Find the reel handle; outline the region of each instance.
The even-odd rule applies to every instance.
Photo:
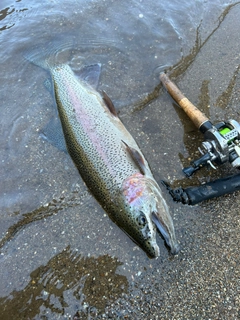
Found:
[[[207,165],[210,160],[211,162],[211,155],[208,153],[207,153],[203,155],[203,156],[196,160],[192,162],[192,166],[186,167],[182,170],[184,174],[188,177],[189,177],[196,171],[202,167]]]
[[[198,129],[206,122],[210,122],[208,118],[195,106],[188,100],[178,88],[169,78],[165,73],[161,73],[160,75],[160,79],[166,89],[171,96],[184,111],[193,122]]]

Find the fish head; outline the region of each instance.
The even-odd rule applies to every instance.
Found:
[[[179,250],[178,244],[176,240],[173,222],[167,205],[156,182],[151,177],[146,177],[140,173],[136,173],[125,180],[123,184],[123,192],[125,204],[127,208],[129,218],[131,221],[131,227],[129,231],[127,231],[130,236],[150,257],[155,257],[159,256],[159,248],[156,241],[156,227],[158,228],[164,239],[171,250],[171,254],[177,254]]]

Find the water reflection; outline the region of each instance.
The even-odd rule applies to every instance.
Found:
[[[42,220],[56,214],[60,211],[67,207],[69,208],[77,206],[81,204],[81,201],[84,201],[89,194],[88,190],[80,193],[76,191],[69,195],[69,197],[64,197],[63,195],[58,199],[54,199],[50,202],[30,212],[23,214],[22,218],[18,219],[16,223],[11,225],[6,231],[4,235],[0,240],[0,248],[1,248],[20,231],[26,227],[27,225],[32,223],[36,221]],[[13,213],[16,217],[20,215],[20,211],[16,211]]]
[[[7,15],[9,15],[15,11],[14,7],[13,9],[10,9],[9,7],[4,9],[0,12],[0,20],[4,20],[2,19],[6,18]]]
[[[201,48],[207,43],[214,33],[218,30],[228,14],[234,6],[238,5],[240,3],[238,0],[238,2],[231,4],[227,5],[223,12],[222,12],[218,18],[218,23],[216,27],[212,30],[206,38],[207,39],[203,40],[202,41],[200,33],[201,27],[201,22],[198,26],[196,30],[196,37],[195,44],[192,48],[189,54],[185,56],[178,62],[174,66],[170,68],[171,76],[173,78],[177,78],[178,76],[183,74],[190,66],[195,60],[196,57]]]
[[[13,6],[7,7],[5,8],[0,11],[0,21],[6,19],[3,23],[5,24],[1,26],[0,27],[0,32],[4,30],[9,29],[13,27],[20,16],[16,18],[12,18],[13,15],[18,16],[20,12],[21,13],[28,10],[27,8],[16,8],[12,5]],[[14,23],[11,23],[11,18],[14,19]],[[22,0],[19,0],[15,2],[19,2]]]
[[[221,95],[218,98],[216,102],[216,106],[221,108],[224,109],[229,105],[229,102],[233,93],[234,88],[236,84],[236,80],[239,73],[240,67],[240,65],[239,64],[236,68],[236,70],[233,75],[229,82],[229,83],[225,91],[223,91]]]
[[[52,314],[65,315],[71,313],[71,317],[75,316],[83,318],[92,313],[96,314],[105,308],[107,302],[114,301],[123,293],[128,291],[128,282],[125,276],[117,274],[116,270],[122,263],[117,260],[117,258],[104,255],[97,258],[89,257],[85,258],[72,251],[69,246],[60,253],[52,258],[47,265],[39,267],[30,274],[30,280],[27,286],[21,291],[14,290],[9,296],[0,298],[0,318],[3,319],[32,319],[36,316],[48,316]]]
[[[3,9],[0,13],[0,20],[1,20],[5,19],[8,15],[12,14],[15,10],[14,8],[12,9],[8,7],[8,8]],[[15,23],[14,23],[10,25],[5,25],[0,28],[0,32],[1,31],[8,29],[9,29],[15,25]]]
[[[162,66],[156,68],[155,71],[159,73],[165,71],[167,71],[170,75],[172,80],[173,80],[184,74],[195,60],[199,52],[202,48],[209,40],[212,36],[220,27],[226,17],[230,11],[234,6],[239,4],[239,2],[232,4],[228,5],[218,18],[218,23],[216,27],[212,30],[204,40],[202,40],[201,35],[201,22],[196,29],[196,34],[195,43],[188,54],[184,56],[174,65],[170,67],[165,70]],[[133,108],[133,112],[139,111],[146,107],[147,105],[159,96],[163,92],[161,83],[159,83],[153,90],[143,97],[141,101],[136,102]],[[230,82],[228,91],[232,92],[233,83],[236,77],[238,69],[234,75],[234,80]],[[226,95],[225,91],[220,98],[221,100]],[[203,86],[208,86],[208,83],[203,83]],[[201,98],[203,98],[204,91],[203,93]],[[201,109],[202,103],[199,107]],[[202,110],[204,112],[207,110]]]

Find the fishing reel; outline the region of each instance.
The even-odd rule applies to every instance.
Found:
[[[200,158],[195,160],[191,162],[191,166],[184,168],[183,172],[189,177],[197,170],[204,166],[209,165],[216,170],[216,166],[213,164],[219,165],[228,162],[235,168],[240,168],[240,124],[232,119],[225,122],[220,122],[213,126],[209,120],[203,123],[199,128],[200,132],[204,133],[204,140],[202,143],[202,150],[200,147],[199,150],[202,155]]]
[[[216,169],[214,164],[219,165],[228,162],[235,168],[240,168],[240,124],[234,120],[223,121],[213,125],[211,121],[195,106],[187,99],[173,82],[169,78],[165,73],[161,73],[160,79],[170,95],[184,111],[204,136],[204,140],[202,143],[203,150],[198,148],[202,155],[199,159],[193,161],[191,166],[184,168],[183,172],[189,177],[197,170],[204,166],[209,165],[215,169]]]
[[[215,169],[216,169],[215,164],[218,165],[228,162],[235,168],[240,168],[240,123],[232,119],[220,122],[215,125],[195,106],[187,99],[173,82],[169,78],[165,73],[161,73],[160,79],[170,95],[185,112],[204,136],[204,140],[202,143],[202,149],[198,148],[202,155],[200,158],[193,161],[191,166],[184,168],[183,172],[189,177],[197,170],[204,166],[209,165]],[[240,174],[218,179],[204,184],[203,185],[184,188],[181,187],[174,189],[166,182],[162,182],[167,188],[170,194],[175,201],[185,204],[193,205],[205,200],[221,196],[222,195],[240,190]]]

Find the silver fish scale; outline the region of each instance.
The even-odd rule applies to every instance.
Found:
[[[162,234],[172,253],[176,254],[179,250],[172,219],[168,207],[144,157],[135,141],[116,115],[112,114],[107,106],[109,102],[105,94],[103,99],[96,90],[91,87],[82,79],[78,79],[68,65],[51,66],[51,62],[55,62],[55,57],[42,57],[42,52],[32,50],[25,57],[40,67],[51,72],[56,101],[66,143],[69,153],[84,181],[92,193],[109,215],[149,256],[154,257],[159,256],[159,248],[156,241],[156,225]],[[100,71],[95,65],[81,69],[81,75],[96,81]]]
[[[114,221],[152,257],[159,256],[159,248],[156,242],[156,228],[152,221],[153,209],[158,228],[163,228],[166,241],[171,248],[172,252],[177,252],[177,244],[172,220],[167,206],[162,196],[161,191],[154,179],[146,161],[135,141],[118,118],[111,113],[99,93],[83,81],[78,79],[67,64],[55,67],[49,67],[53,81],[56,100],[66,142],[69,153],[84,181],[95,197]],[[131,151],[136,149],[144,161],[144,176],[140,171],[139,165],[132,158]]]
[[[92,88],[86,84],[79,82],[68,65],[62,65],[51,70],[54,83],[56,98],[66,140],[69,152],[85,181],[97,198],[106,197],[106,193],[112,196],[121,189],[122,183],[126,178],[139,171],[139,170],[126,151],[126,148],[122,142],[122,139],[141,153],[136,143],[117,117],[113,116],[108,109],[103,101],[101,96]]]

